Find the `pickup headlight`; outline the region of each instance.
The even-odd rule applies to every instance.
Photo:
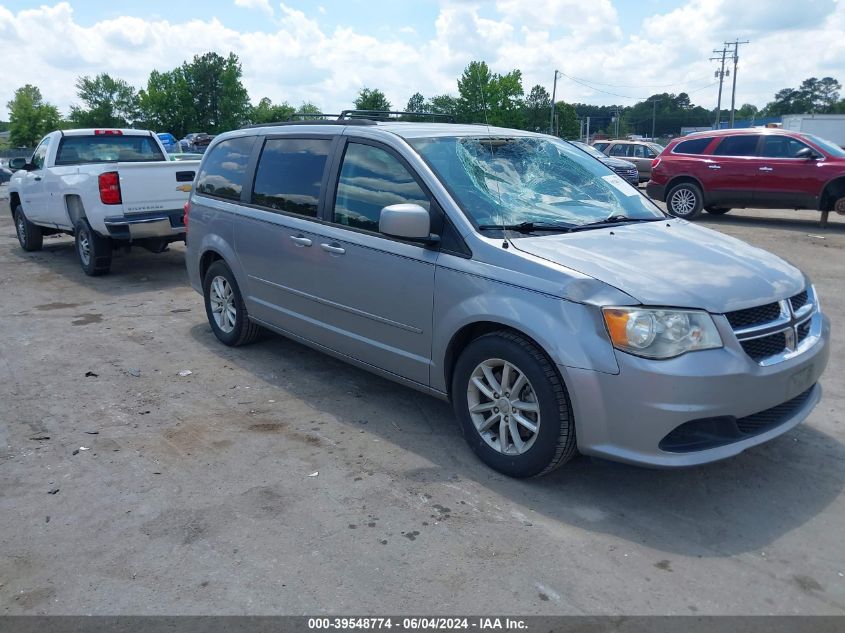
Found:
[[[718,348],[722,347],[722,340],[710,315],[703,311],[643,308],[639,307],[606,307],[602,310],[607,329],[614,347],[637,356],[655,359],[666,359],[676,357],[690,351]]]

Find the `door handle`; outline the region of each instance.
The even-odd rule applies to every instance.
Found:
[[[290,236],[290,239],[299,247],[310,247],[312,244],[312,240],[303,236]]]
[[[721,169],[721,166],[719,165],[714,165],[712,164],[708,166],[710,170],[711,169],[715,169],[716,170]]]
[[[760,171],[768,172],[773,171],[773,168],[764,166],[765,167],[760,167],[759,170]]]
[[[326,251],[333,254],[340,255],[345,254],[345,249],[341,247],[332,244],[322,243],[321,248]]]

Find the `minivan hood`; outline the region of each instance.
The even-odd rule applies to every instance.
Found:
[[[673,220],[624,225],[572,233],[514,238],[512,242],[516,249],[591,276],[624,292],[645,305],[704,309],[713,313],[721,313],[763,304],[789,297],[802,291],[806,282],[800,270],[773,254],[712,230],[693,225],[683,220]]]

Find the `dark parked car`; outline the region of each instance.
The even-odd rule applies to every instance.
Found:
[[[571,143],[600,161],[624,179],[635,187],[639,187],[639,176],[637,166],[631,162],[607,156],[594,147],[579,141],[571,141]]]
[[[191,151],[195,152],[200,153],[204,152],[211,142],[215,135],[211,135],[204,133],[199,133],[194,136],[191,142]]]
[[[845,151],[833,143],[812,135],[768,128],[700,132],[673,140],[653,163],[652,177],[647,186],[649,196],[667,203],[667,209],[672,215],[688,219],[697,217],[703,209],[714,214],[722,214],[738,207],[816,209],[826,214],[833,210],[845,212]]]

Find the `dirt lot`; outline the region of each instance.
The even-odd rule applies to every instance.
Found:
[[[370,375],[275,336],[236,351],[219,345],[208,328],[200,299],[187,285],[181,244],[162,256],[139,251],[115,259],[112,276],[94,279],[82,275],[69,237],[47,238],[43,252],[27,254],[19,249],[5,201],[0,203],[0,292],[3,317],[0,349],[0,614],[218,614],[419,613],[578,614],[845,613],[845,380],[845,350],[840,333],[845,316],[845,221],[840,216],[822,233],[811,213],[745,212],[704,220],[707,225],[777,252],[810,273],[835,327],[832,359],[824,379],[825,397],[808,422],[777,440],[723,463],[682,471],[655,471],[580,457],[552,476],[532,481],[510,481],[481,465],[461,440],[448,405]]]

